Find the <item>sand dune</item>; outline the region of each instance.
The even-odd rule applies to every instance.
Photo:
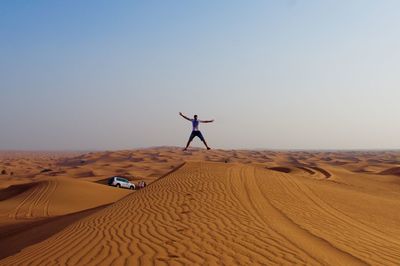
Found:
[[[3,258],[19,251],[25,247],[46,239],[75,221],[95,212],[93,209],[109,204],[118,200],[132,192],[128,190],[118,189],[94,183],[70,178],[60,177],[53,178],[24,184],[13,185],[7,188],[0,190],[0,258]]]
[[[338,152],[219,150],[207,151],[195,148],[186,153],[172,146],[147,149],[63,155],[41,153],[32,155],[8,153],[0,159],[0,170],[5,168],[6,174],[0,175],[0,248],[0,265],[108,265],[112,264],[145,265],[151,264],[194,265],[246,265],[303,264],[356,265],[360,264],[397,265],[400,260],[400,187],[397,172],[400,165],[398,152]],[[108,187],[104,184],[108,177],[115,174],[122,175],[133,181],[145,180],[152,185],[136,192]]]
[[[323,168],[315,166],[311,166],[310,168],[314,170],[315,170],[321,174],[326,178],[329,178],[333,175],[330,172]]]
[[[374,264],[396,265],[400,260],[400,235],[388,234],[388,227],[398,230],[393,222],[399,222],[399,217],[387,217],[388,223],[370,221],[366,222],[350,212],[335,205],[338,189],[345,199],[354,198],[362,205],[375,195],[359,195],[360,190],[353,191],[336,184],[333,191],[325,190],[323,196],[315,192],[333,184],[263,169],[249,165],[217,163],[191,162],[143,190],[136,192],[108,207],[71,225],[49,239],[25,249],[20,253],[0,261],[1,265],[17,265],[21,264],[40,265],[52,264],[93,265],[127,264],[131,265],[160,263],[197,264],[253,265],[278,264],[322,264],[341,265]],[[391,198],[393,204],[400,206],[400,198],[395,199]],[[365,215],[375,210],[370,205]],[[380,204],[375,208],[386,208]],[[363,213],[363,209],[354,212]]]
[[[106,204],[114,201],[130,193],[129,190],[118,189],[93,183],[69,178],[59,177],[28,184],[13,186],[5,190],[8,192],[0,195],[8,195],[8,197],[0,202],[0,216],[5,216],[16,219],[22,219],[34,217],[48,217],[66,214],[83,210]]]
[[[392,167],[394,168],[390,168],[385,170],[381,172],[380,173],[380,174],[385,175],[391,175],[400,176],[400,167]]]
[[[0,259],[16,254],[24,248],[42,241],[52,236],[74,222],[96,212],[105,207],[105,205],[98,207],[60,216],[43,219],[26,219],[17,223],[10,223],[1,227],[0,228]]]

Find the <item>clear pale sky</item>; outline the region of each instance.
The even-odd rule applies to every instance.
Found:
[[[331,149],[389,149],[400,148],[400,15],[400,1],[160,1],[2,1],[0,5],[0,149],[121,149],[165,145],[184,145],[191,131],[190,124],[178,116],[179,110],[188,115],[198,114],[200,119],[216,119],[215,123],[200,125],[201,130],[212,148]],[[200,146],[200,141],[195,139],[195,145]]]

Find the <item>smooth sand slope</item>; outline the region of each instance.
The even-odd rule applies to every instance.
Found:
[[[25,248],[21,252],[0,261],[0,265],[148,265],[156,264],[189,265],[203,264],[220,265],[271,265],[275,264],[346,265],[372,264],[377,265],[398,265],[400,261],[400,219],[399,215],[400,197],[394,179],[373,175],[358,175],[345,168],[338,169],[327,165],[322,172],[310,167],[313,160],[308,158],[307,165],[296,157],[289,161],[285,155],[279,161],[276,157],[267,167],[259,161],[252,163],[221,163],[198,161],[187,162],[184,166],[142,190],[133,193],[105,208],[72,224],[44,241]],[[288,169],[266,169],[279,165]],[[216,152],[213,156],[224,158]],[[329,178],[324,171],[330,172]],[[377,189],[374,184],[380,184]]]
[[[54,177],[26,184],[14,185],[2,190],[0,194],[3,198],[0,202],[0,218],[6,218],[19,220],[33,218],[44,218],[67,214],[92,208],[113,202],[130,193],[130,190],[120,190],[91,182],[83,181],[76,179],[61,177]]]

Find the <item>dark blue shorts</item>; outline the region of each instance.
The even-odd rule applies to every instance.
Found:
[[[190,136],[189,141],[193,141],[191,140],[195,139],[193,138],[197,136],[198,137],[203,141],[204,141],[204,138],[201,132],[199,131],[192,131],[191,135]]]

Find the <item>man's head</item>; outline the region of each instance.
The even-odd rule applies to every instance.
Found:
[[[196,115],[194,115],[194,119],[197,120],[198,116]]]

